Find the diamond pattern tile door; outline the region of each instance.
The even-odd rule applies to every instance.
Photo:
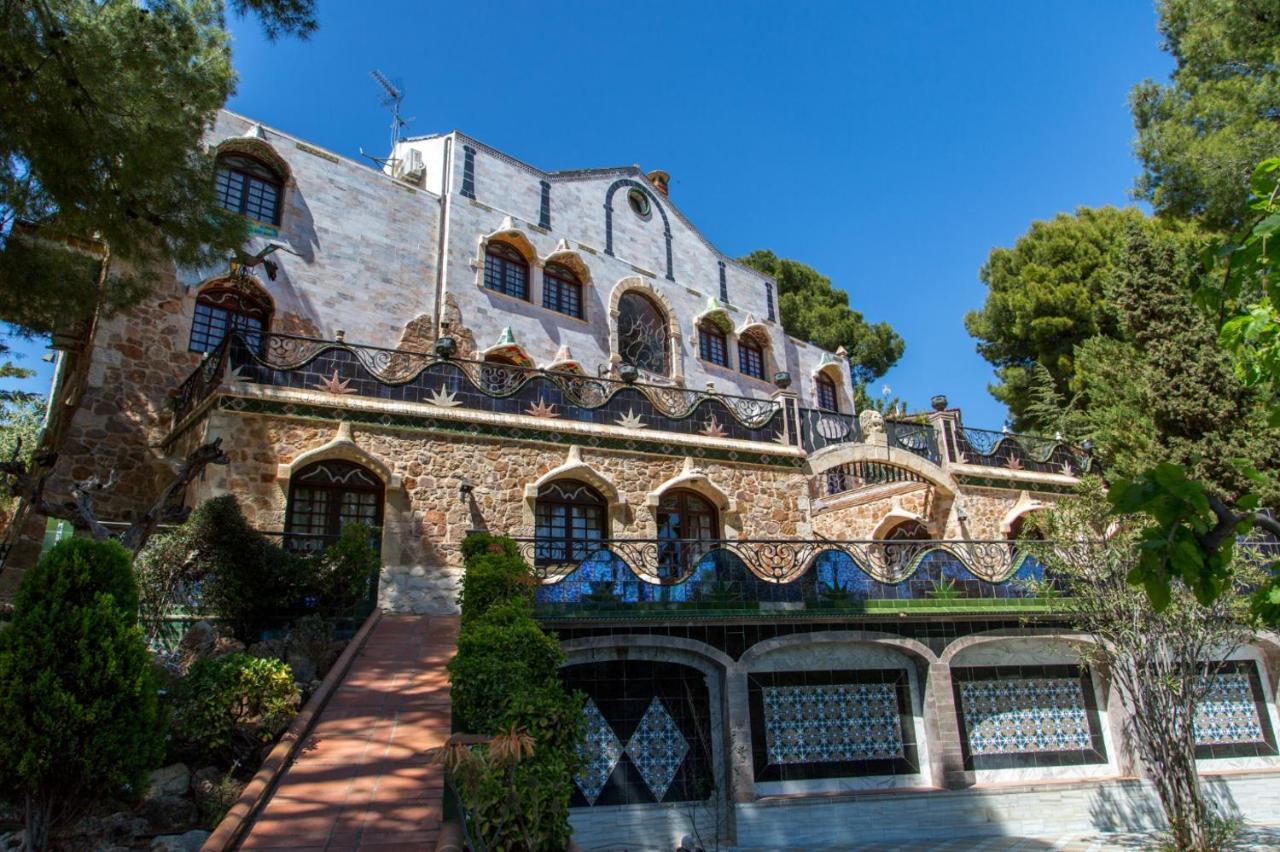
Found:
[[[594,701],[588,698],[583,711],[584,737],[578,748],[580,767],[575,775],[575,781],[590,804],[594,805],[623,753],[621,742],[601,713]]]
[[[654,696],[639,725],[626,745],[625,752],[630,758],[657,801],[663,799],[689,749],[687,742],[669,713],[659,699]]]

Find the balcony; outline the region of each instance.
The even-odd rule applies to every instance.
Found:
[[[736,450],[719,452],[732,460],[795,464],[799,458],[835,445],[866,442],[857,416],[801,407],[792,393],[780,390],[770,397],[747,397],[682,387],[450,357],[422,351],[392,349],[280,334],[236,332],[222,341],[173,394],[174,432],[228,381],[285,391],[291,412],[304,405],[352,407],[340,400],[385,401],[395,413],[381,413],[374,422],[391,425],[427,419],[426,426],[464,428],[466,432],[509,438],[562,438],[564,431],[584,434],[586,444],[660,453],[688,452],[689,443],[704,447],[739,441],[755,443],[748,456]],[[1061,440],[963,427],[953,413],[884,420],[884,434],[873,440],[944,467],[1000,468],[1018,474],[1076,477],[1095,468],[1088,453]],[[471,417],[470,411],[498,417]]]
[[[590,541],[537,537],[515,539],[522,555],[543,580],[534,598],[539,614],[546,617],[619,617],[766,613],[771,617],[912,611],[920,614],[1051,610],[1056,593],[1039,562],[1015,541],[905,541],[615,539]]]

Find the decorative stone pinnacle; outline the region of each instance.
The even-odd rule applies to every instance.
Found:
[[[515,340],[512,328],[513,327],[507,326],[504,328],[495,344],[496,346],[507,345],[515,345]]]

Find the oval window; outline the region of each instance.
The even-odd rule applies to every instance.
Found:
[[[649,200],[646,194],[638,189],[630,189],[627,195],[629,205],[635,214],[643,218],[647,218],[650,214],[651,208]]]

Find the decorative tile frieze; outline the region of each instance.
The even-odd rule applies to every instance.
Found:
[[[1075,666],[1048,666],[955,668],[952,673],[966,769],[1001,769],[1106,763],[1106,758],[1092,682],[1087,672]]]
[[[662,801],[679,767],[689,750],[688,743],[661,701],[655,695],[638,727],[626,745],[625,752],[635,765],[656,800]]]
[[[589,803],[594,805],[623,753],[622,744],[592,699],[588,698],[583,708],[583,739],[578,748],[580,767],[573,778]]]
[[[919,771],[907,675],[904,670],[892,670],[752,673],[748,677],[756,781],[792,780],[915,773]]]
[[[1208,693],[1197,708],[1194,719],[1198,759],[1276,755],[1277,749],[1256,664],[1251,661],[1233,661],[1225,663],[1220,671],[1212,675]]]

